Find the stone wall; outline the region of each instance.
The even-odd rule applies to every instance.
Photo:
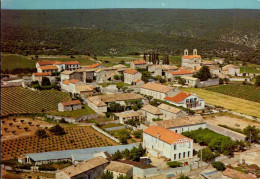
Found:
[[[88,114],[90,115],[86,115],[76,118],[68,117],[58,116],[50,115],[46,115],[48,119],[49,118],[54,118],[54,120],[62,120],[60,119],[64,118],[64,120],[70,123],[74,123],[75,124],[80,121],[86,121],[92,119],[96,119],[98,118],[98,114]]]
[[[93,128],[99,132],[107,137],[108,137],[112,140],[113,140],[118,143],[120,143],[120,141],[116,138],[106,132],[94,125],[92,125],[92,129]]]
[[[216,79],[209,79],[206,81],[202,81],[200,82],[196,85],[198,88],[212,86],[220,84],[219,83],[219,78],[214,78]]]

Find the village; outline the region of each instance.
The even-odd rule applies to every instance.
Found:
[[[237,112],[220,105],[215,105],[195,92],[189,91],[228,84],[232,82],[254,84],[260,73],[241,73],[241,66],[227,63],[224,58],[208,59],[203,59],[195,48],[191,53],[185,48],[180,67],[171,63],[166,55],[161,58],[153,54],[140,55],[138,60],[125,62],[124,60],[113,66],[108,66],[103,62],[93,59],[93,65],[81,65],[77,60],[63,61],[58,59],[46,60],[37,59],[35,66],[37,70],[30,76],[26,75],[14,80],[2,80],[2,90],[9,94],[15,94],[18,89],[22,91],[19,97],[25,100],[23,107],[29,100],[26,94],[30,93],[39,99],[38,104],[29,103],[25,111],[20,111],[15,105],[21,105],[20,99],[3,98],[1,137],[1,157],[2,163],[1,167],[7,171],[22,173],[24,178],[33,173],[50,178],[54,176],[58,179],[95,178],[131,178],[135,179],[148,178],[152,179],[161,178],[238,178],[251,179],[260,177],[260,150],[259,139],[260,117],[251,112],[249,114]],[[49,105],[40,105],[41,101],[55,100]],[[47,93],[49,90],[54,94],[41,97],[41,93]],[[20,147],[14,151],[10,150],[12,145]],[[58,148],[48,140],[57,142]],[[65,140],[67,145],[59,141]]]

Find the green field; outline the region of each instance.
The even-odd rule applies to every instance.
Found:
[[[181,65],[181,56],[170,56],[169,55],[170,65],[174,65],[178,67],[182,66]]]
[[[90,65],[95,63],[95,61],[90,60],[90,57],[86,56],[73,56],[76,58],[70,58],[66,56],[64,57],[66,58],[47,58],[41,57],[37,60],[43,60],[58,61],[63,61],[61,62],[70,61],[77,61],[81,64],[79,65],[87,66],[85,65]]]
[[[31,60],[21,55],[15,54],[5,54],[1,53],[1,59],[2,71],[8,70],[12,70],[18,68],[35,68],[35,64],[36,62],[35,60]]]
[[[202,98],[204,98],[206,103],[214,105],[222,106],[227,109],[230,110],[252,116],[258,116],[256,117],[260,118],[260,103],[242,99],[219,93],[203,89],[199,88],[182,88],[181,90],[185,91],[186,92],[192,92],[196,93],[196,95]]]
[[[246,67],[240,67],[240,73],[260,73],[260,72],[257,68],[256,66],[248,66]]]
[[[92,109],[87,106],[84,106],[84,109],[82,109],[71,111],[59,112],[61,111],[53,112],[48,113],[48,114],[57,116],[70,117],[75,118],[90,114],[95,114],[95,113]]]
[[[212,91],[224,94],[231,96],[248,100],[258,102],[260,102],[260,87],[257,87],[253,85],[232,84],[231,84],[227,85],[223,85],[208,87],[205,89]]]

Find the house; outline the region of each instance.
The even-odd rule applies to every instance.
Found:
[[[181,66],[184,67],[191,67],[195,70],[197,70],[200,66],[201,68],[201,60],[202,60],[201,56],[197,54],[197,50],[195,48],[193,51],[193,55],[189,55],[188,52],[188,51],[186,48],[184,51],[184,55],[182,57]]]
[[[181,77],[186,76],[192,77],[192,75],[196,72],[187,70],[181,68],[181,69],[175,71],[171,71],[166,73],[166,78],[169,79],[173,80],[177,78],[177,77]]]
[[[221,73],[221,68],[217,66],[213,65],[214,66],[209,66],[210,73],[216,75],[222,74]]]
[[[215,66],[216,64],[216,62],[211,60],[205,60],[207,61],[202,61],[202,66],[209,66],[207,67],[211,66]]]
[[[240,73],[240,68],[231,64],[227,65],[223,67],[222,68],[222,73],[228,75],[235,76]]]
[[[124,101],[133,100],[142,100],[143,98],[144,97],[140,95],[135,93],[123,93],[121,94],[109,94],[97,96],[90,97],[86,100],[89,107],[99,114],[101,114],[105,112],[107,112],[107,107],[108,107],[110,103],[114,102],[118,103],[123,106],[127,106],[127,103]]]
[[[241,153],[239,159],[239,163],[242,164],[252,165],[253,164],[258,165],[260,168],[260,147],[255,148],[251,149],[250,149],[246,151]]]
[[[178,94],[172,97],[168,97],[168,96],[163,99],[168,102],[177,106],[181,106],[185,108],[188,108],[194,110],[200,109],[204,109],[205,105],[205,103],[204,99],[200,98],[197,97],[196,94],[187,93],[183,92],[179,92]]]
[[[130,65],[131,68],[134,69],[138,69],[138,68],[142,69],[146,69],[147,67],[147,62],[144,60],[140,60],[136,61],[132,61]]]
[[[171,160],[171,161],[175,161],[183,159],[192,158],[193,156],[193,140],[180,134],[176,133],[172,131],[159,126],[151,126],[149,127],[143,131],[143,146],[148,152],[148,154],[158,158],[163,157],[164,157]]]
[[[193,77],[187,76],[183,76],[180,78],[184,79],[185,84],[191,87],[195,87],[200,81],[200,79]]]
[[[63,111],[61,112],[67,111],[71,111],[75,110],[82,109],[82,103],[78,100],[71,100],[73,101],[63,102],[58,104],[58,111]]]
[[[62,90],[69,93],[76,94],[76,87],[77,85],[81,85],[84,84],[84,83],[76,79],[72,79],[68,80],[65,80],[61,82],[60,81],[61,88]]]
[[[248,174],[232,169],[228,168],[226,168],[226,170],[222,172],[223,175],[231,179],[256,179],[255,177],[251,176]]]
[[[72,73],[76,73],[74,71],[64,70],[66,71],[62,71],[60,74],[61,81],[72,79],[73,79],[72,75],[74,74]]]
[[[144,95],[151,96],[156,99],[158,99],[162,100],[167,96],[174,96],[172,95],[176,94],[175,88],[168,86],[157,83],[147,82],[149,83],[144,84],[140,89],[140,93]]]
[[[144,117],[143,118],[143,113],[140,111],[126,111],[124,112],[118,113],[114,113],[119,119],[120,123],[123,124],[129,120],[134,120],[139,119],[137,120],[142,121]]]
[[[73,154],[71,155],[72,163],[75,164],[85,161],[92,159],[96,157],[102,157],[108,160],[109,161],[113,160],[112,159],[112,157],[107,153],[109,152],[103,151],[101,152],[99,152],[91,154]]]
[[[44,72],[42,73],[33,73],[32,76],[32,81],[38,81],[40,84],[42,81],[43,77],[45,77],[49,78],[50,81],[52,74],[49,72]]]
[[[95,63],[97,64],[93,64],[86,67],[90,69],[100,68],[104,68],[107,67],[99,63]]]
[[[55,66],[39,66],[41,67],[37,68],[37,72],[39,73],[50,72],[48,73],[53,73],[58,72],[58,68]]]
[[[137,86],[141,86],[145,84],[145,82],[140,79],[135,81],[134,80],[134,85]]]
[[[215,64],[224,64],[225,60],[226,59],[220,58],[216,59],[213,60],[217,63]]]
[[[178,108],[177,108],[163,103],[159,105],[158,108],[163,114],[162,117],[163,120],[168,120],[180,118],[185,117],[187,115],[186,112],[185,112],[182,110]]]
[[[77,179],[84,178],[91,179],[95,179],[99,177],[103,174],[104,169],[109,163],[109,161],[102,157],[97,157],[87,161],[81,162],[77,164],[67,167],[62,169],[56,173],[56,179]]]
[[[105,167],[105,171],[103,172],[109,171],[113,173],[113,177],[116,178],[120,176],[120,175],[125,176],[127,176],[132,177],[133,175],[133,166],[128,164],[117,161],[111,161],[110,164]]]
[[[76,88],[75,93],[85,97],[90,96],[92,96],[95,92],[95,88],[92,86],[84,84],[80,84],[82,85],[76,85]]]
[[[22,87],[25,88],[29,87],[30,86],[32,81],[33,81],[31,77],[25,76],[22,78]]]
[[[137,80],[141,80],[142,74],[136,70],[132,69],[128,69],[124,71],[124,83],[131,84],[135,84],[133,83],[137,82]]]
[[[148,71],[152,73],[152,77],[153,75],[154,77],[159,75],[160,76],[165,76],[167,72],[170,72],[178,70],[179,69],[175,66],[169,65],[152,65],[148,66]]]
[[[64,62],[65,64],[65,70],[75,70],[80,68],[79,62],[77,61],[68,61]]]
[[[36,64],[37,71],[38,73],[45,72],[60,72],[64,70],[75,70],[80,68],[79,62],[77,61],[69,61],[63,62],[57,61],[41,60],[43,61],[38,61]]]
[[[120,74],[117,69],[111,68],[100,68],[96,70],[94,76],[95,74],[96,83],[106,83],[110,81],[113,81],[114,80],[114,76],[117,75],[119,76]]]
[[[99,69],[97,68],[98,69],[94,68],[92,69],[84,68],[84,67],[76,70],[75,71],[71,76],[71,78],[77,79],[84,82],[85,83],[94,82],[92,81],[96,80],[95,72]]]
[[[146,105],[141,108],[141,110],[142,112],[148,122],[153,122],[153,119],[161,118],[162,120],[163,114],[160,110],[160,109],[156,107],[149,104]]]
[[[194,115],[192,116],[188,116],[177,119],[179,120],[174,119],[170,120],[156,121],[151,124],[152,125],[159,126],[170,130],[176,133],[177,133],[181,134],[182,132],[196,130],[200,128],[204,129],[205,127],[206,129],[206,123],[203,119],[201,115]]]

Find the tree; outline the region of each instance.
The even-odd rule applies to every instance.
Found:
[[[120,143],[125,144],[127,144],[127,139],[131,138],[130,137],[130,135],[128,131],[124,129],[123,130],[119,130],[117,133],[117,136],[119,136]]]
[[[45,130],[43,129],[38,129],[35,133],[36,136],[40,138],[46,138],[48,136]]]
[[[32,122],[28,122],[28,123],[31,127],[32,123]]]
[[[66,134],[65,130],[59,125],[57,125],[55,126],[50,128],[49,130],[52,134],[57,135],[61,135]]]
[[[173,161],[171,162],[167,162],[167,165],[172,168],[180,167],[183,163],[177,161]]]
[[[118,150],[113,154],[112,159],[114,161],[121,159],[122,159],[122,155],[120,151]]]
[[[135,138],[140,138],[142,134],[142,131],[134,131],[133,134]]]
[[[193,75],[193,76],[200,79],[201,81],[205,81],[209,79],[210,77],[211,79],[211,74],[208,66],[201,66],[203,67],[199,70],[200,71]]]
[[[51,85],[49,78],[45,77],[43,77],[42,80],[42,86],[47,86]]]
[[[28,130],[28,127],[24,127],[24,129],[27,133]]]
[[[209,149],[211,148],[203,148],[202,151],[202,159],[205,163],[206,162],[213,160],[215,158],[214,153]],[[198,152],[198,156],[200,159],[201,155],[201,150],[199,150]]]
[[[12,126],[13,124],[14,123],[9,123],[9,126]]]
[[[121,174],[116,178],[119,179],[131,179],[131,177],[126,175],[125,176]]]
[[[25,120],[20,120],[21,123],[25,122],[23,121]]]
[[[259,75],[255,77],[255,84],[256,86],[260,86],[260,75]]]
[[[120,78],[120,76],[118,75],[114,75],[114,79],[117,80],[121,79]]]
[[[120,64],[125,64],[125,62],[126,61],[122,60],[121,59]]]
[[[123,158],[125,158],[127,160],[131,160],[130,153],[129,149],[126,149],[121,152]]]
[[[179,77],[178,80],[178,84],[185,85],[185,80],[183,78]]]
[[[239,151],[243,151],[246,145],[244,141],[240,140],[236,140],[234,143],[234,145]]]
[[[101,179],[113,179],[113,173],[107,170],[107,171],[102,174]]]
[[[218,170],[219,171],[224,171],[226,169],[225,164],[219,161],[215,162],[212,162],[212,166]]]
[[[109,104],[109,110],[112,112],[120,112],[124,110],[124,108],[118,103],[113,102]]]
[[[224,84],[224,80],[221,78],[219,78],[219,84]]]
[[[184,175],[179,175],[181,176],[176,179],[191,179],[189,177]]]
[[[254,126],[249,125],[248,127],[247,125],[247,127],[243,129],[243,133],[246,135],[250,142],[253,142],[257,140],[258,139],[258,135],[260,131],[259,129],[258,129]]]

